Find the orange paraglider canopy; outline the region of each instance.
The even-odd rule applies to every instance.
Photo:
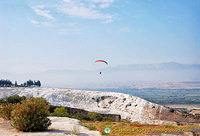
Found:
[[[102,62],[107,64],[108,66],[108,63],[104,60],[96,60],[95,63],[98,62]]]

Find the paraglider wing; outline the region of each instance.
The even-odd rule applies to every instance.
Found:
[[[107,64],[108,66],[108,63],[104,60],[96,60],[95,63],[98,62],[102,62]]]

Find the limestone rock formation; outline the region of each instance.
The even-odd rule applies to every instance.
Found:
[[[46,99],[50,104],[57,106],[63,106],[75,108],[82,109],[89,111],[96,112],[104,114],[120,114],[122,119],[128,120],[132,122],[136,122],[144,124],[164,124],[177,125],[177,122],[189,122],[196,123],[200,122],[200,120],[193,117],[193,116],[178,112],[179,111],[170,112],[170,110],[164,106],[153,103],[145,100],[138,97],[126,94],[121,93],[109,92],[103,92],[93,91],[79,90],[59,88],[0,88],[0,96],[1,98],[12,95],[17,94],[21,96],[27,96],[42,97]]]

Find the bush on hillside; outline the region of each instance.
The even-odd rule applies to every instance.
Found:
[[[19,103],[23,100],[27,98],[24,96],[20,97],[19,95],[12,95],[14,96],[10,96],[6,98],[7,103],[13,103],[11,104]]]
[[[115,121],[110,117],[104,117],[100,114],[95,112],[88,112],[88,114],[79,113],[71,117],[81,120],[94,121],[106,121],[110,122],[111,121]]]
[[[20,103],[16,104],[16,106],[14,110],[12,111],[11,116],[12,126],[17,129],[21,131],[29,132],[34,131],[41,131],[46,129],[51,125],[51,121],[46,117],[49,115],[49,110],[48,112],[49,107],[47,104],[46,100],[42,98],[35,98],[31,97],[31,98],[21,101],[21,105]]]
[[[105,121],[110,122],[115,121],[110,117],[103,117],[102,121]]]
[[[93,121],[114,121],[114,119],[110,117],[103,117],[101,114],[93,112],[88,112],[87,114],[85,113],[81,113],[81,112],[73,114],[74,115],[70,115],[67,111],[65,107],[59,107],[51,105],[50,104],[49,111],[51,116],[65,117],[69,117],[78,119],[84,121],[82,120]]]
[[[95,121],[102,121],[103,117],[102,119],[102,115],[94,112],[89,112],[88,115],[90,118],[90,120]]]
[[[52,113],[53,113],[56,108],[57,107],[49,104],[48,103],[49,107],[49,112]]]
[[[174,109],[170,109],[170,111],[172,114],[175,110]]]
[[[2,99],[4,98],[0,99],[0,104],[7,103],[15,104],[20,102],[25,99],[27,98],[24,96],[20,97],[19,95],[12,95],[14,96],[9,96],[9,97]]]
[[[89,121],[90,119],[91,118],[87,115],[82,113],[78,113],[74,116],[72,117],[75,118],[79,120],[85,120]]]
[[[0,104],[3,104],[8,102],[4,99],[0,99]]]
[[[68,115],[66,108],[65,110],[65,107],[59,107],[61,108],[56,108],[53,113],[49,114],[52,116],[65,117],[69,117],[69,113]]]
[[[1,104],[0,107],[0,117],[1,117],[6,120],[10,120],[12,110],[15,108],[15,104],[11,104],[3,103],[5,104]]]

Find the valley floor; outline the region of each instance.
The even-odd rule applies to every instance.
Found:
[[[176,104],[172,105],[164,105],[171,108],[180,110],[188,112],[194,115],[197,114],[199,115],[200,113],[200,104]]]
[[[165,106],[173,108],[186,108],[188,110],[194,110],[192,109],[196,110],[200,110],[200,104],[172,104],[174,105],[170,104],[169,105],[165,105]]]

